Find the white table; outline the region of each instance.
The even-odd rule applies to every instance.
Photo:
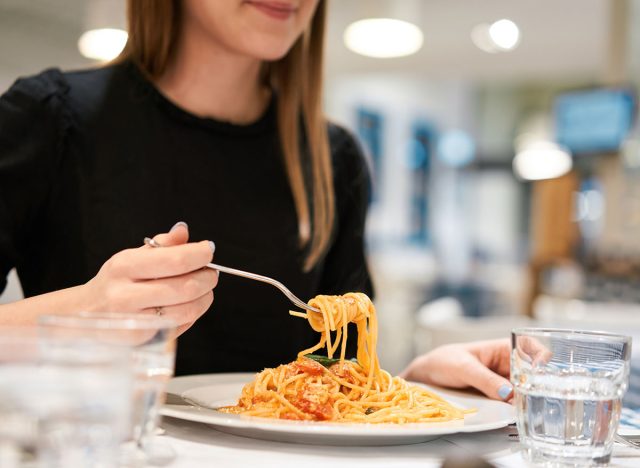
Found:
[[[526,466],[519,443],[509,440],[508,434],[516,432],[514,427],[478,433],[447,436],[421,444],[397,446],[369,447],[343,447],[291,444],[251,439],[222,433],[204,424],[165,417],[161,425],[167,433],[159,438],[173,447],[179,455],[169,468],[198,468],[211,467],[222,468],[269,467],[288,468],[333,468],[418,467],[423,468],[440,467],[444,457],[456,455],[481,456],[499,468]],[[640,450],[615,445],[611,467],[640,467]]]

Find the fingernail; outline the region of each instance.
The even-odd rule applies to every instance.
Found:
[[[209,245],[212,252],[213,253],[215,253],[215,243],[213,241],[209,241]]]
[[[513,390],[512,386],[511,386],[507,384],[503,384],[498,390],[498,392],[497,392],[501,399],[506,400],[511,394]]]
[[[186,222],[180,221],[179,220],[170,230],[170,232],[174,230],[180,226],[182,226],[187,229],[188,229],[188,226]]]

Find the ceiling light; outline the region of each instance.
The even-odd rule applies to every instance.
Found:
[[[357,21],[349,25],[345,31],[344,36],[345,45],[352,51],[365,56],[380,58],[386,58],[406,56],[416,53],[423,45],[423,35],[420,29],[414,24],[401,20],[385,18],[373,18]]]
[[[115,59],[122,51],[126,43],[128,36],[126,31],[120,29],[105,28],[89,30],[82,34],[78,41],[78,47],[82,55],[91,59],[103,61],[107,61]]]
[[[514,172],[523,179],[528,180],[540,180],[556,178],[566,174],[571,170],[573,164],[570,153],[562,147],[550,141],[539,141],[528,145],[516,155],[513,161]]]
[[[520,32],[518,27],[513,21],[506,19],[502,19],[490,24],[484,23],[476,25],[472,30],[471,34],[471,38],[474,44],[483,51],[490,53],[505,52],[513,50],[519,45],[520,39]]]
[[[512,50],[518,45],[520,37],[520,32],[518,26],[513,21],[506,19],[502,19],[491,24],[488,31],[490,37],[496,46],[504,50]]]
[[[500,51],[496,46],[489,34],[489,29],[490,25],[485,23],[476,25],[472,30],[471,35],[472,42],[480,49],[486,52],[491,53],[496,53]]]

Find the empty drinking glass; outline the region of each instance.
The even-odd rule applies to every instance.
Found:
[[[41,329],[45,337],[53,339],[54,347],[62,341],[78,342],[83,341],[96,342],[118,348],[131,350],[130,369],[133,375],[132,414],[129,443],[124,446],[123,461],[124,465],[154,464],[159,465],[166,464],[174,458],[175,454],[169,446],[155,441],[155,434],[161,401],[166,383],[173,374],[175,355],[176,324],[168,319],[152,315],[109,313],[84,313],[72,315],[45,315],[40,318]]]
[[[514,386],[518,429],[521,441],[527,449],[527,455],[532,463],[575,466],[591,466],[609,463],[614,437],[618,427],[623,397],[628,385],[631,337],[605,333],[568,330],[536,329],[517,329],[512,332],[511,379]]]

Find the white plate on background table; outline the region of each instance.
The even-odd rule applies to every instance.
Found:
[[[236,404],[243,386],[255,377],[255,373],[228,373],[224,374],[208,374],[177,377],[169,382],[167,388],[168,393],[180,396],[197,405],[179,404],[165,404],[161,410],[161,415],[208,424],[219,431],[246,437],[284,442],[311,444],[369,446],[414,444],[434,439],[446,434],[485,431],[501,428],[515,421],[514,408],[509,404],[480,396],[438,388],[433,390],[453,404],[463,408],[475,408],[478,412],[464,416],[464,420],[436,423],[386,424],[351,424],[307,421],[295,421],[250,417],[219,412],[212,408]]]

